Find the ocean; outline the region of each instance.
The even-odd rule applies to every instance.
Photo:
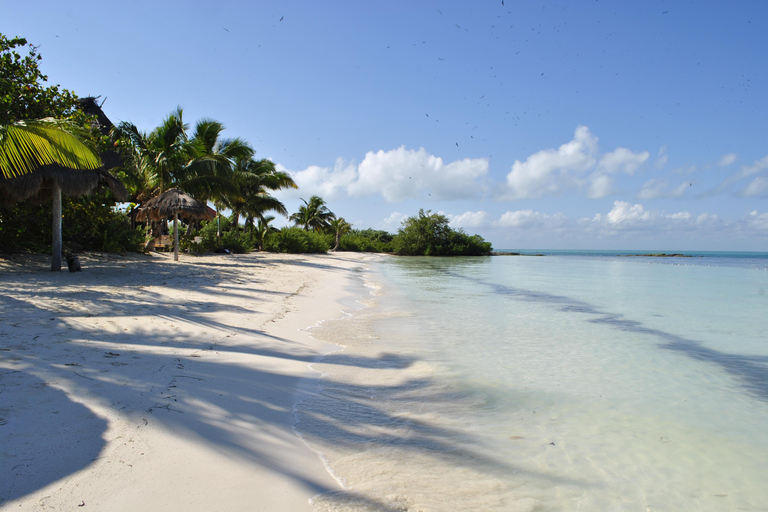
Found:
[[[768,510],[768,253],[690,253],[690,257],[629,257],[613,252],[530,251],[531,255],[464,258],[384,257],[359,271],[343,318],[310,329],[311,335],[341,346],[312,367],[323,375],[315,393],[295,406],[295,430],[316,453],[345,490],[317,495],[312,501],[316,511],[671,511]]]

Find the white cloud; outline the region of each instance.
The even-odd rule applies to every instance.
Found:
[[[307,196],[317,195],[328,201],[336,200],[345,194],[348,187],[356,178],[356,170],[354,164],[349,164],[339,157],[333,169],[327,167],[311,166],[304,170],[292,173],[292,177],[298,186],[300,191],[295,191],[292,195],[297,195],[300,193],[302,197]],[[286,171],[283,166],[278,165],[278,170]]]
[[[377,228],[391,232],[396,232],[400,227],[402,223],[408,216],[404,214],[399,212],[392,212],[389,217],[382,220]]]
[[[760,172],[764,170],[768,169],[768,155],[759,160],[757,160],[750,166],[743,166],[741,174],[745,177],[751,176]]]
[[[458,215],[452,215],[448,214],[447,216],[450,220],[450,225],[455,228],[476,228],[484,226],[488,223],[489,216],[487,212],[483,211],[471,212],[473,211],[468,211]]]
[[[768,154],[761,159],[757,160],[750,166],[743,166],[739,171],[734,173],[726,179],[718,186],[713,190],[708,193],[708,195],[713,195],[721,192],[725,190],[735,183],[768,169]],[[762,195],[762,190],[761,180],[756,179],[741,191],[740,195],[745,196]]]
[[[395,202],[407,199],[428,196],[435,200],[476,198],[484,191],[482,180],[488,173],[488,159],[464,159],[445,164],[442,159],[428,153],[424,148],[409,150],[402,146],[396,150],[368,152],[359,166],[339,158],[333,168],[312,166],[300,171],[290,172],[301,191],[301,197],[317,194],[327,200],[334,200],[344,196],[361,197],[380,194],[387,202]],[[281,197],[299,197],[297,193],[281,193]],[[288,170],[278,164],[278,170]]]
[[[358,167],[356,180],[349,184],[347,188],[349,195],[358,197],[380,193],[388,202],[395,202],[410,198],[416,198],[425,192],[432,195],[432,199],[463,199],[477,197],[482,190],[479,180],[488,174],[488,161],[484,159],[464,159],[445,164],[441,158],[431,155],[423,148],[416,150],[409,150],[402,146],[400,148],[388,151],[368,152]]]
[[[685,181],[676,187],[671,193],[672,196],[678,198],[684,196],[692,185],[690,181]]]
[[[747,197],[762,196],[768,194],[768,178],[762,176],[758,176],[742,190],[740,195]]]
[[[641,204],[637,204],[633,205],[624,201],[615,201],[613,209],[606,215],[607,221],[612,224],[633,223],[640,221],[648,221],[651,217],[651,213],[645,210]]]
[[[749,229],[757,231],[762,231],[768,233],[768,212],[760,214],[757,210],[753,210],[746,219],[746,223]]]
[[[589,185],[587,189],[587,197],[591,199],[598,199],[610,195],[613,190],[613,178],[603,174],[593,173],[589,178]]]
[[[634,153],[628,149],[620,147],[609,153],[604,154],[601,158],[596,170],[601,173],[617,173],[621,172],[631,175],[649,158],[650,154],[646,151],[639,153]]]
[[[587,126],[579,126],[576,130],[572,141],[562,145],[557,149],[549,149],[540,151],[528,157],[525,162],[515,161],[510,172],[507,176],[507,184],[508,190],[502,195],[502,199],[514,200],[518,199],[539,197],[545,194],[557,192],[563,188],[575,185],[577,180],[571,173],[587,171],[595,165],[598,139],[592,135]]]
[[[659,149],[656,161],[654,166],[659,169],[663,168],[667,163],[668,159],[667,148],[666,144]]]
[[[508,211],[501,215],[500,219],[494,223],[495,226],[505,228],[527,228],[548,226],[554,228],[567,222],[567,217],[561,213],[550,215],[528,209],[524,210]]]
[[[641,189],[638,194],[638,198],[643,200],[654,199],[661,196],[666,188],[669,182],[663,180],[651,179],[643,185]]]
[[[734,153],[729,153],[727,154],[722,156],[718,164],[721,167],[725,167],[730,165],[736,161],[738,156]]]

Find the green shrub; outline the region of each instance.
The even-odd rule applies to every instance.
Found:
[[[143,227],[131,228],[130,220],[124,213],[113,209],[113,203],[101,195],[62,199],[62,240],[65,248],[76,252],[86,250],[120,253],[142,250],[145,236]],[[13,206],[0,209],[0,251],[11,252],[19,250],[42,251],[50,251],[52,235],[51,220],[52,215],[50,202],[38,204],[24,202]]]
[[[251,232],[233,231],[231,222],[226,217],[221,217],[218,222],[214,219],[210,221],[202,221],[200,229],[193,232],[180,243],[182,249],[199,254],[211,251],[215,251],[220,248],[235,253],[242,254],[250,252],[256,247],[256,238],[255,233]],[[221,232],[221,238],[220,245],[217,233],[220,226]],[[195,236],[203,239],[198,244],[194,240]]]
[[[339,250],[343,251],[360,252],[374,252],[379,253],[392,251],[391,242],[385,242],[365,236],[357,232],[353,232],[341,238]],[[389,235],[390,239],[394,235]]]
[[[283,253],[325,253],[330,249],[332,236],[311,231],[306,231],[296,227],[287,227],[275,232],[269,233],[266,237],[264,243],[264,251]]]
[[[229,231],[225,232],[222,232],[221,241],[221,245],[222,249],[228,250],[233,253],[240,254],[244,254],[252,251],[256,245],[255,237],[253,233],[236,231]]]
[[[454,230],[449,227],[449,220],[445,215],[433,214],[429,211],[420,210],[418,215],[406,219],[392,241],[393,252],[402,255],[459,256],[489,255],[492,249],[491,244],[485,241],[478,235],[467,235],[462,229]]]

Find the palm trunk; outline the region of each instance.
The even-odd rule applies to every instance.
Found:
[[[53,187],[52,227],[52,260],[51,271],[60,271],[62,258],[62,199],[61,188],[59,184],[54,182]]]

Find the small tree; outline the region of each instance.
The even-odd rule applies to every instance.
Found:
[[[342,236],[349,233],[352,229],[352,225],[346,222],[345,218],[338,218],[330,221],[330,229],[335,235],[335,244],[331,251],[338,251]]]
[[[264,216],[258,220],[256,227],[255,234],[257,245],[259,251],[264,251],[264,243],[266,239],[268,234],[273,233],[279,230],[269,224],[276,218],[273,216]]]
[[[318,196],[312,196],[309,201],[302,199],[304,205],[299,208],[298,212],[293,214],[288,218],[296,225],[307,231],[311,229],[313,231],[324,231],[329,228],[331,220],[335,219],[335,215],[328,209],[324,200]]]
[[[407,218],[393,240],[393,249],[395,253],[403,255],[425,255],[429,256],[468,255],[488,255],[491,251],[491,244],[486,242],[478,235],[469,236],[462,230],[454,230],[449,227],[449,221],[446,216],[439,214],[433,214],[429,211],[425,212],[422,208],[417,216]]]

